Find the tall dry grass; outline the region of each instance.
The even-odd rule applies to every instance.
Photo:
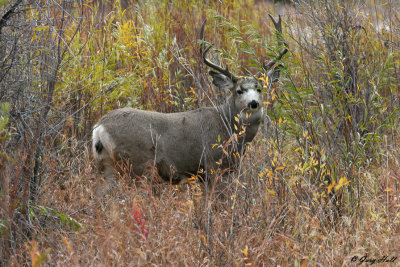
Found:
[[[381,260],[398,262],[399,240],[399,189],[398,86],[399,35],[400,27],[396,2],[332,1],[301,1],[292,5],[277,5],[264,1],[170,1],[148,1],[130,1],[125,10],[117,3],[23,2],[12,31],[3,30],[2,44],[10,51],[19,51],[13,65],[2,53],[2,73],[1,88],[1,109],[0,132],[1,208],[0,219],[2,264],[10,266],[28,265],[39,266],[277,266],[349,266]],[[123,106],[166,112],[190,110],[223,99],[211,86],[199,56],[197,39],[201,21],[208,16],[207,39],[219,49],[214,56],[239,74],[257,71],[261,59],[273,58],[278,49],[272,26],[267,19],[267,13],[283,13],[284,37],[291,51],[283,62],[281,82],[264,93],[267,100],[265,121],[235,172],[213,174],[215,186],[191,179],[186,183],[172,185],[161,181],[151,168],[143,177],[131,177],[128,170],[118,173],[116,187],[101,199],[96,192],[106,184],[94,168],[90,152],[90,129],[105,112]],[[49,37],[52,41],[52,49],[46,50],[43,44]],[[47,79],[51,72],[56,80]]]

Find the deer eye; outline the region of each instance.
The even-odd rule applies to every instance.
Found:
[[[237,92],[239,95],[243,94],[243,91],[241,90],[237,90]]]
[[[257,92],[260,93],[261,93],[261,89],[257,89]]]

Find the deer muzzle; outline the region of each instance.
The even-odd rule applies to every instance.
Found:
[[[259,103],[257,101],[253,100],[249,103],[248,104],[248,108],[253,109],[255,109],[259,107]]]

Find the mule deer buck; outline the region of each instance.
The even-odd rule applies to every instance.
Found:
[[[175,113],[161,113],[127,108],[117,109],[103,116],[94,128],[92,141],[94,159],[106,179],[112,179],[116,167],[115,162],[127,160],[131,163],[133,172],[137,175],[142,175],[146,167],[150,164],[156,167],[159,175],[165,180],[175,183],[186,177],[197,173],[201,169],[209,169],[217,167],[217,161],[219,161],[219,167],[228,168],[231,159],[225,158],[225,154],[221,147],[212,147],[216,142],[222,143],[230,140],[239,154],[244,152],[245,144],[252,141],[256,134],[263,116],[263,98],[262,89],[264,85],[261,80],[254,77],[238,77],[232,74],[229,70],[211,62],[206,55],[212,46],[205,47],[204,36],[205,20],[201,26],[200,37],[203,41],[200,46],[200,50],[203,62],[214,71],[209,71],[213,84],[223,90],[229,90],[231,93],[225,104],[212,107],[204,107],[191,111]],[[279,66],[275,66],[277,61],[287,52],[287,48],[281,48],[275,60],[263,65],[264,70],[269,77],[269,81],[277,81],[279,77]],[[271,15],[277,34],[281,34],[281,18],[276,22]],[[279,45],[283,45],[283,41],[278,41]]]

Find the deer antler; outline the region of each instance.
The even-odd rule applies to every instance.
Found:
[[[238,78],[233,75],[229,70],[227,66],[226,67],[225,69],[218,65],[211,62],[207,57],[207,53],[210,49],[212,46],[213,45],[209,45],[206,49],[204,49],[205,43],[204,36],[204,32],[205,26],[207,19],[205,19],[202,24],[200,32],[200,38],[202,41],[201,45],[200,46],[200,52],[202,56],[204,63],[211,68],[212,68],[230,78],[233,82],[237,82],[238,80]]]
[[[271,69],[274,64],[279,60],[288,52],[287,45],[283,40],[282,35],[282,31],[281,18],[280,14],[277,22],[270,13],[269,16],[271,19],[274,25],[276,31],[276,35],[278,42],[278,46],[286,46],[286,47],[281,49],[277,57],[266,64],[264,62],[263,67],[266,72],[267,72]]]

